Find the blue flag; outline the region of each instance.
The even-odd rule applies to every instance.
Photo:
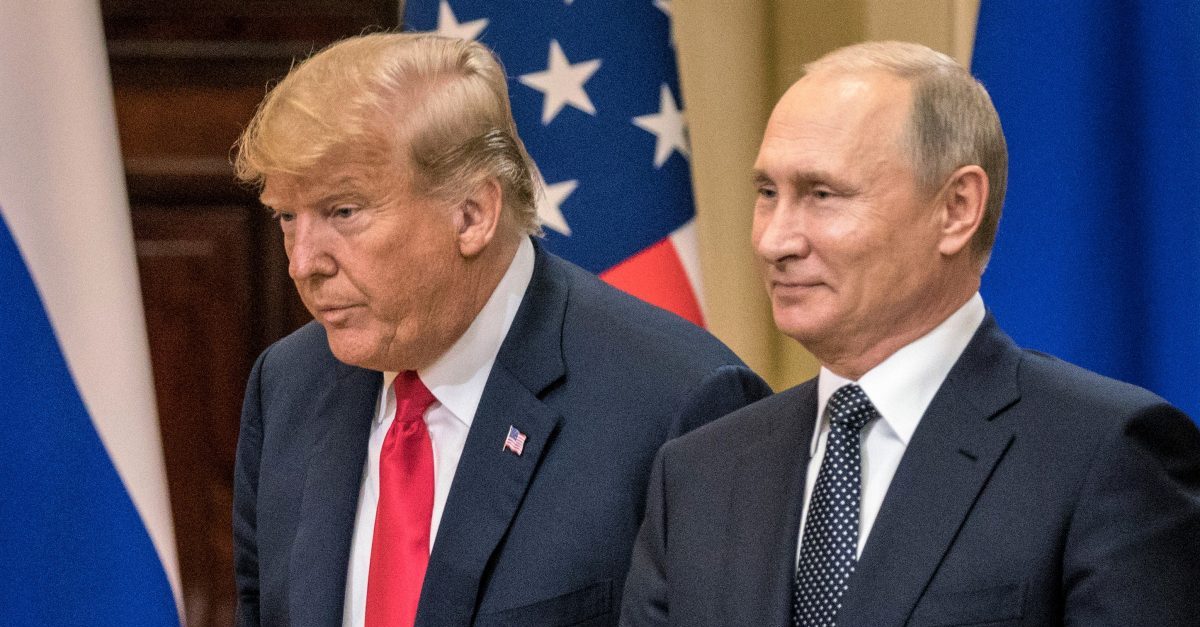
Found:
[[[1079,2],[983,1],[980,15],[972,70],[988,89],[1000,114],[1011,156],[1008,195],[994,253],[982,283],[985,301],[1017,342],[1155,391],[1200,421],[1200,4],[1184,0]]]
[[[5,315],[0,328],[0,407],[4,407],[0,430],[0,485],[5,493],[0,505],[0,623],[18,625],[177,625],[174,597],[159,559],[136,509],[96,431],[67,366],[37,292],[5,224],[0,219],[0,288],[4,293]]]
[[[521,136],[544,177],[546,192],[537,209],[546,232],[546,247],[617,286],[700,324],[702,320],[698,296],[698,257],[693,224],[694,210],[689,167],[690,154],[670,27],[670,0],[581,1],[563,0],[407,0],[404,17],[404,28],[481,41],[497,52],[506,69],[514,115]]]
[[[0,2],[0,550],[0,625],[174,626],[180,623],[173,583],[179,580],[128,206],[125,198],[98,3],[45,0],[38,2]]]

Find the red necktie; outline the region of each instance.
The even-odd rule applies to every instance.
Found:
[[[395,381],[396,415],[382,446],[379,465],[379,496],[370,558],[365,621],[366,627],[413,626],[429,556],[434,487],[433,448],[422,414],[436,399],[412,370],[399,373]]]

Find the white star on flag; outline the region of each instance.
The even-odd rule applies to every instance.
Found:
[[[542,123],[547,126],[567,104],[591,115],[595,115],[596,110],[583,86],[599,68],[601,64],[601,59],[594,59],[573,64],[568,61],[557,40],[551,40],[548,59],[548,66],[546,70],[520,76],[519,82],[544,93]]]
[[[461,23],[457,19],[447,0],[441,0],[439,8],[437,27],[437,33],[443,36],[462,39],[468,41],[475,40],[487,26],[489,22],[488,18],[483,18]]]
[[[656,143],[654,165],[658,169],[665,163],[673,151],[678,151],[685,159],[690,156],[686,132],[686,126],[682,111],[677,105],[670,89],[666,84],[662,84],[660,92],[660,113],[633,117],[633,123],[640,128],[656,135]]]
[[[549,184],[542,180],[540,185],[542,192],[538,197],[537,208],[537,215],[541,224],[565,236],[571,236],[571,230],[561,211],[561,205],[575,190],[578,186],[578,180],[570,180]]]

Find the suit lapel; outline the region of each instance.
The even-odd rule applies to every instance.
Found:
[[[776,425],[754,446],[744,451],[740,458],[741,474],[731,483],[734,487],[730,499],[730,521],[728,530],[715,529],[715,535],[726,539],[726,572],[729,582],[723,607],[728,613],[719,623],[733,625],[788,625],[791,602],[791,586],[795,571],[799,523],[811,439],[815,423],[817,407],[816,379],[780,394],[770,422]]]
[[[313,445],[305,448],[309,453],[300,513],[289,569],[291,578],[289,606],[290,619],[293,624],[341,624],[347,566],[370,430],[382,379],[380,373],[338,363],[330,389],[314,405]]]
[[[988,316],[934,398],[914,434],[891,483],[838,614],[838,624],[888,626],[905,624],[995,467],[1013,441],[1013,429],[997,416],[1020,398],[1016,379],[1020,352]]]
[[[465,444],[431,554],[418,611],[417,625],[470,624],[480,599],[485,570],[516,515],[540,461],[550,445],[561,415],[539,399],[542,393],[566,374],[560,341],[569,290],[564,277],[553,259],[536,247],[535,267],[528,289],[491,372]],[[527,436],[521,456],[502,449],[510,424]]]

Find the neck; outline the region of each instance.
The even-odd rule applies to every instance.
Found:
[[[920,302],[919,313],[904,314],[893,324],[880,324],[881,328],[890,328],[891,332],[879,337],[865,339],[859,342],[837,342],[835,346],[806,345],[823,367],[840,376],[855,381],[898,351],[927,334],[960,309],[980,289],[977,276],[973,282],[967,283],[952,291],[943,292],[942,296]]]

